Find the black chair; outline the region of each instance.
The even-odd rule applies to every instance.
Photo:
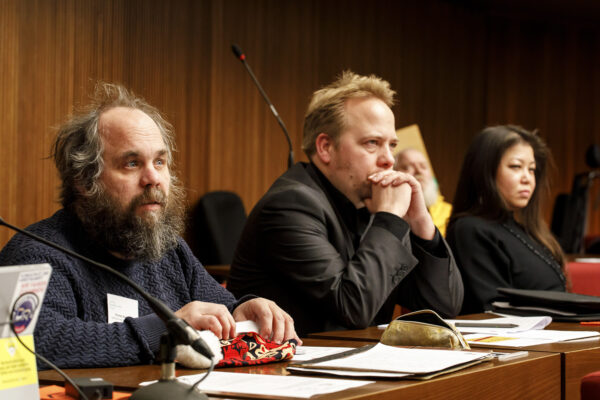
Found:
[[[561,193],[556,197],[552,218],[551,229],[565,253],[576,254],[583,252],[584,239],[587,217],[589,186],[590,180],[587,179],[587,173],[575,175],[572,192],[568,194]]]
[[[553,211],[551,229],[556,237],[565,253],[576,254],[584,252],[584,239],[587,222],[587,214],[589,202],[589,197],[590,187],[594,179],[600,178],[600,147],[593,145],[587,149],[586,156],[586,162],[590,168],[594,170],[577,174],[574,178],[571,193],[567,194],[559,194],[556,199]]]
[[[191,222],[192,248],[199,259],[204,265],[230,265],[238,242],[245,224],[247,217],[242,200],[236,193],[225,191],[216,191],[207,193],[201,197],[191,213]]]

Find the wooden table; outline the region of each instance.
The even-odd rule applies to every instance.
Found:
[[[600,370],[600,338],[593,338],[566,342],[562,342],[518,348],[522,350],[541,352],[555,353],[560,355],[562,367],[561,377],[562,381],[561,398],[567,400],[580,400],[580,386],[581,378],[591,372]],[[342,331],[325,332],[310,334],[309,337],[313,338],[335,340],[359,340],[369,342],[378,342],[384,330],[374,327],[370,327],[366,329]],[[546,328],[554,330],[589,330],[600,331],[600,326],[583,326],[578,323],[553,322]],[[459,318],[472,319],[485,319],[490,318],[490,314],[476,314]],[[507,347],[496,347],[499,349]]]
[[[582,377],[589,373],[600,370],[600,340],[597,336],[596,338],[554,343],[534,346],[523,348],[524,350],[557,353],[561,354],[561,362],[563,366],[562,376],[563,382],[563,393],[562,398],[568,400],[580,400],[580,386]],[[600,331],[600,327],[596,326],[583,326],[578,323],[553,322],[546,328],[554,330],[589,330]]]
[[[501,362],[496,360],[479,364],[453,373],[440,376],[427,381],[401,380],[379,380],[372,384],[357,388],[314,397],[316,399],[375,399],[379,400],[394,399],[450,399],[463,400],[467,398],[496,399],[559,399],[561,391],[561,364],[560,355],[555,353],[532,352],[527,357]],[[65,370],[71,377],[101,377],[115,385],[115,389],[130,390],[136,388],[140,382],[157,379],[159,375],[159,366],[153,365],[127,367]],[[287,375],[286,368],[288,361],[261,366],[220,369],[224,372],[237,372],[241,373]],[[363,341],[309,339],[305,339],[305,345],[313,345],[355,347],[367,343]],[[43,371],[39,373],[40,384],[63,384],[62,378],[53,371]],[[178,368],[177,375],[197,374],[202,371]]]

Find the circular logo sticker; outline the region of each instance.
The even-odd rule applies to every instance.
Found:
[[[12,317],[14,328],[17,334],[23,332],[29,325],[32,320],[38,305],[39,299],[35,293],[23,293],[17,300],[13,308]]]

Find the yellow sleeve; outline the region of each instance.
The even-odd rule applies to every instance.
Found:
[[[442,195],[438,195],[438,197],[436,201],[429,209],[433,221],[436,226],[439,230],[441,234],[445,237],[447,222],[452,210],[452,205],[444,201],[444,197]]]

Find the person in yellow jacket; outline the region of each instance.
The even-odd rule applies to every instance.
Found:
[[[396,155],[396,161],[394,167],[395,170],[406,172],[414,176],[420,183],[422,187],[425,202],[432,217],[434,223],[444,237],[445,235],[447,222],[452,210],[452,205],[444,201],[444,197],[440,194],[438,184],[432,173],[429,163],[423,153],[414,148],[405,148]]]

